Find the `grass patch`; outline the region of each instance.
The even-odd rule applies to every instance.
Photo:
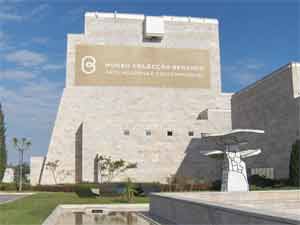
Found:
[[[96,198],[80,197],[74,193],[67,193],[58,192],[54,193],[40,193],[17,200],[16,201],[0,205],[0,225],[36,225],[41,224],[54,209],[60,204],[107,204],[128,203],[121,197],[102,197]],[[135,197],[132,203],[148,203],[149,199],[146,197]]]

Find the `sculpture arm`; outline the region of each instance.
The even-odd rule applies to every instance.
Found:
[[[200,151],[201,154],[208,156],[217,155],[224,154],[224,152],[220,150],[212,150],[208,151]]]
[[[240,153],[240,157],[243,158],[251,157],[259,154],[262,152],[261,149],[252,149],[250,150],[241,151]]]

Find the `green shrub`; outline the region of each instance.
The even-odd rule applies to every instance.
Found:
[[[116,196],[120,196],[123,190],[124,184],[125,183],[106,183],[102,184],[92,183],[82,183],[80,184],[69,184],[49,185],[43,185],[33,186],[32,189],[33,191],[48,192],[74,192],[79,196],[89,197],[93,197],[97,196],[93,193],[92,193],[91,189],[98,188],[100,189],[100,195],[103,196],[111,197]]]
[[[0,191],[17,191],[18,189],[18,185],[15,183],[0,183]],[[31,190],[31,186],[27,184],[24,184],[23,186],[23,190],[25,191],[29,191]]]
[[[115,182],[113,183],[104,183],[100,184],[96,183],[67,184],[47,185],[43,185],[31,186],[28,184],[24,184],[23,190],[27,191],[48,192],[71,192],[75,193],[79,196],[91,197],[95,197],[95,193],[92,193],[91,189],[100,188],[100,196],[110,197],[121,196],[126,190],[126,182]],[[170,184],[150,183],[131,183],[134,187],[136,196],[147,196],[151,193],[158,192],[167,192],[190,191],[195,191],[212,190],[213,185],[208,183],[192,184],[182,184],[180,185],[176,184],[168,185]],[[19,186],[15,183],[10,184],[0,184],[0,191],[17,191]],[[220,180],[218,184],[219,187]]]
[[[300,140],[298,140],[293,144],[292,149],[292,150],[290,158],[289,173],[289,177],[291,185],[298,186],[300,186],[300,170],[299,166],[300,162]]]
[[[84,190],[97,187],[97,184],[61,184],[57,185],[42,185],[34,186],[31,188],[33,191],[50,192],[77,192],[82,189],[83,190]]]
[[[17,190],[17,187],[15,183],[1,183],[0,186],[0,191],[13,191]]]
[[[208,186],[206,190],[210,190],[219,191],[221,190],[222,182],[221,180],[216,180],[212,182],[211,187]]]
[[[76,185],[75,189],[75,193],[80,197],[87,197],[94,198],[98,196],[94,193],[93,193],[91,189],[95,188],[97,187],[93,185],[89,185],[79,184],[80,185]]]
[[[123,190],[123,195],[127,201],[128,203],[132,202],[133,199],[136,194],[138,193],[136,184],[133,183],[130,178],[128,178],[125,184],[124,191]]]
[[[6,142],[6,130],[4,120],[4,114],[2,110],[1,103],[0,104],[0,182],[2,181],[5,171],[7,164],[7,159]]]
[[[275,181],[271,179],[266,178],[258,175],[253,175],[249,177],[248,181],[250,185],[263,188],[266,187],[271,187],[275,185]]]

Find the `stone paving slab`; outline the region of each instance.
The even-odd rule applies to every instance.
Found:
[[[21,198],[34,194],[32,193],[12,193],[4,192],[0,192],[0,204],[2,204],[14,201]]]

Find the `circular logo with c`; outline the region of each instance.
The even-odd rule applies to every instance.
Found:
[[[96,70],[96,61],[95,57],[91,56],[84,56],[81,61],[81,69],[83,73],[87,74],[91,74],[95,72]]]

